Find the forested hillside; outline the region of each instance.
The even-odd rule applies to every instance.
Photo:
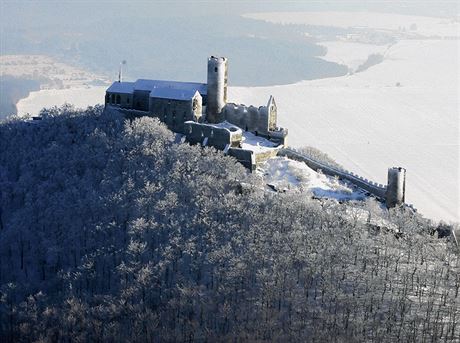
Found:
[[[102,108],[90,108],[84,112],[64,108],[44,111],[44,119],[35,123],[11,119],[0,124],[0,342],[185,342],[246,341],[345,342],[391,342],[458,341],[460,337],[460,263],[458,249],[450,242],[432,235],[431,224],[414,213],[398,209],[386,214],[373,202],[341,204],[333,201],[311,199],[302,194],[278,194],[261,190],[257,179],[231,158],[211,149],[173,143],[173,134],[155,119],[144,118],[129,122],[117,113],[103,113]],[[368,224],[362,213],[369,218],[383,215],[393,230]]]

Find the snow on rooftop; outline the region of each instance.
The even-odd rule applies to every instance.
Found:
[[[182,90],[187,91],[198,91],[202,95],[207,95],[207,84],[191,82],[168,81],[166,80],[158,80],[138,79],[134,84],[134,89],[137,90],[151,91],[157,88],[166,88]]]
[[[150,97],[166,99],[183,100],[190,100],[197,94],[199,94],[197,90],[187,89],[161,88],[156,88],[151,91],[150,96]]]
[[[107,92],[122,93],[131,93],[133,92],[133,88],[134,82],[114,82],[107,90]]]
[[[280,190],[303,192],[311,192],[315,197],[330,198],[341,200],[359,200],[365,197],[364,192],[347,183],[326,175],[319,173],[308,167],[305,163],[292,160],[285,157],[276,157],[268,160],[259,167],[257,171],[263,178],[266,183]]]

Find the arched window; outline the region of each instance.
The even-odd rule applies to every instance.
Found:
[[[120,95],[117,95],[116,98],[116,104],[119,105],[121,104],[121,99]]]
[[[108,105],[110,102],[110,95],[108,94],[106,94],[105,100]]]
[[[114,104],[115,104],[115,94],[112,94],[111,97],[111,103]]]

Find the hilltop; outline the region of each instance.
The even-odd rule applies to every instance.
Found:
[[[460,257],[454,244],[433,235],[435,227],[415,213],[398,208],[386,212],[374,201],[340,203],[334,200],[318,199],[297,192],[277,193],[265,189],[257,176],[249,173],[233,159],[213,149],[174,143],[174,135],[155,119],[145,117],[128,122],[118,112],[104,112],[100,106],[79,112],[67,107],[42,112],[43,120],[32,122],[13,118],[0,124],[0,313],[0,339],[7,342],[86,340],[143,342],[148,341],[284,341],[377,340],[382,341],[459,340],[460,334],[457,319],[460,314]]]

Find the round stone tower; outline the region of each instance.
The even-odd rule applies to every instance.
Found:
[[[208,59],[207,82],[207,101],[206,118],[209,123],[217,123],[223,120],[222,110],[227,101],[227,90],[228,68],[228,59],[224,57],[216,57],[212,56]]]
[[[405,189],[406,173],[406,169],[399,167],[388,168],[388,182],[386,192],[386,204],[387,208],[391,208],[404,203],[405,199]]]

